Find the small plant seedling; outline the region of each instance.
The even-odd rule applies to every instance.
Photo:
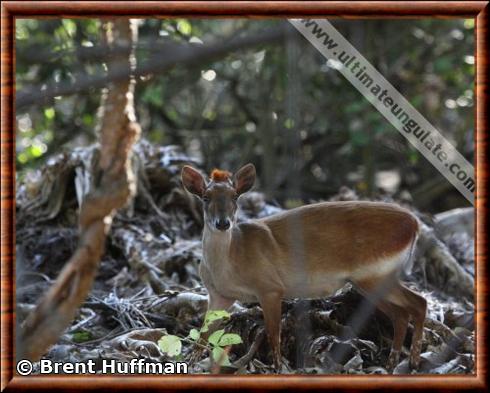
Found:
[[[208,331],[211,324],[218,320],[230,318],[230,314],[224,310],[211,310],[206,313],[203,325],[200,330],[194,329],[190,330],[188,337],[184,338],[174,335],[164,335],[158,342],[159,348],[171,357],[175,357],[181,354],[182,346],[182,340],[189,340],[194,342],[198,341],[203,333]],[[230,366],[231,364],[227,352],[225,348],[232,345],[239,344],[243,342],[240,336],[234,333],[225,333],[223,328],[212,333],[208,338],[206,345],[207,349],[211,352],[213,360],[221,366]]]

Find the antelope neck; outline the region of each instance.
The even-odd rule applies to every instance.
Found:
[[[232,237],[232,230],[223,231],[211,230],[206,223],[203,232],[203,250],[204,262],[208,267],[216,266],[222,266],[226,263],[229,256]]]

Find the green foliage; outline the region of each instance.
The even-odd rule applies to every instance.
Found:
[[[298,39],[290,52],[285,40],[233,50],[218,57],[209,57],[143,76],[137,80],[135,95],[136,110],[143,129],[143,136],[158,144],[180,144],[203,157],[205,168],[220,167],[233,169],[249,161],[256,163],[261,185],[270,185],[270,196],[282,203],[288,198],[325,198],[343,185],[355,185],[357,177],[351,172],[363,172],[370,158],[381,169],[402,168],[402,178],[414,178],[415,185],[433,176],[432,167],[412,151],[408,142],[335,70],[327,66],[319,54],[304,40]],[[334,25],[414,106],[448,138],[456,142],[471,161],[473,154],[471,139],[474,103],[473,90],[475,68],[474,49],[474,19],[420,19],[416,20],[335,20]],[[96,19],[36,19],[16,18],[16,87],[19,92],[28,88],[35,92],[56,84],[71,84],[84,77],[105,75],[108,53],[90,57],[91,50],[101,45],[101,22]],[[71,96],[61,96],[17,110],[17,166],[19,170],[35,167],[63,149],[66,144],[87,144],[95,141],[96,116],[101,89],[96,87]],[[141,20],[136,56],[138,65],[146,64],[156,56],[155,48],[186,44],[200,48],[225,43],[230,39],[258,35],[287,23],[281,20],[171,18]],[[299,195],[290,195],[280,170],[289,160],[296,160],[294,177],[301,180]],[[172,57],[172,52],[159,54]],[[403,148],[392,149],[393,143]]]
[[[192,32],[192,26],[190,22],[188,20],[184,19],[179,19],[177,22],[177,30],[183,34],[186,35],[190,35]]]
[[[217,347],[213,347],[212,352],[213,360],[221,366],[230,366],[231,364],[228,356],[224,348],[223,348],[219,346],[215,346]]]
[[[221,337],[218,344],[221,346],[225,346],[239,344],[243,342],[241,338],[238,334],[230,333],[226,333],[221,336]]]
[[[225,348],[234,345],[239,344],[243,342],[241,338],[238,334],[230,333],[225,333],[224,329],[220,329],[213,332],[207,339],[207,348],[210,350],[213,360],[223,366],[227,366],[231,365],[228,354]],[[230,318],[230,314],[224,310],[214,310],[206,312],[202,330],[191,329],[187,338],[194,342],[198,342],[202,334],[208,331],[211,324],[217,321]],[[187,340],[174,335],[164,335],[157,343],[162,351],[172,357],[180,355],[182,347],[182,340]],[[200,341],[198,345],[203,345]]]
[[[209,329],[210,324],[218,320],[225,319],[229,319],[230,315],[227,311],[223,310],[211,310],[206,313],[205,316],[203,327],[202,326],[201,332],[207,332]]]
[[[221,329],[214,332],[210,335],[208,339],[208,343],[214,346],[218,346],[218,344],[220,340],[224,333],[224,331],[225,330]]]
[[[208,338],[208,343],[212,350],[213,360],[222,366],[230,365],[229,357],[224,348],[228,346],[242,343],[242,339],[238,334],[230,333],[225,333],[224,329],[220,329],[213,332]],[[204,323],[201,332],[205,332],[208,331],[210,324],[219,320],[230,318],[230,314],[224,310],[214,310],[206,312]]]
[[[193,340],[193,341],[197,341],[200,337],[200,331],[199,331],[196,329],[191,329],[189,333],[189,338]]]
[[[146,89],[145,90],[141,98],[143,102],[159,107],[163,107],[164,106],[163,97],[163,87],[164,86],[156,84],[158,85],[151,85]]]
[[[74,332],[72,336],[72,341],[76,343],[81,343],[92,340],[93,338],[91,332],[83,330],[75,332]]]
[[[158,344],[160,348],[163,352],[168,354],[171,357],[175,357],[181,354],[182,346],[181,338],[177,336],[173,335],[164,335],[158,342]]]
[[[284,127],[288,129],[292,129],[293,128],[295,123],[293,119],[289,118],[284,121]]]
[[[100,41],[100,21],[95,19],[53,19],[45,20],[16,18],[16,87],[17,91],[30,87],[37,91],[52,83],[73,83],[78,72],[96,75],[101,73],[103,65],[92,62],[82,62],[75,51],[98,45]],[[17,168],[22,169],[38,165],[51,155],[59,152],[64,144],[81,135],[89,143],[94,140],[94,132],[95,116],[99,103],[100,89],[78,96],[56,97],[52,100],[18,110],[16,114],[17,128]]]

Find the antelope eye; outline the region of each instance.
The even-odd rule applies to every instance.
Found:
[[[209,202],[210,199],[208,195],[207,197],[206,195],[202,197],[202,201],[206,203]]]

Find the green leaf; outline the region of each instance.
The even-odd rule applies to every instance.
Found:
[[[27,153],[25,152],[21,152],[23,153],[18,154],[17,158],[20,163],[23,164],[27,163],[29,161],[29,157]]]
[[[77,27],[74,21],[70,19],[63,19],[61,20],[63,25],[66,30],[67,34],[71,37],[76,33]]]
[[[289,118],[287,118],[284,123],[285,128],[290,129],[292,129],[294,127],[295,123],[293,119]]]
[[[226,346],[230,345],[239,344],[243,342],[241,338],[238,334],[231,333],[227,333],[227,334],[222,335],[219,341],[218,345],[221,346]]]
[[[198,330],[196,329],[191,329],[189,333],[189,338],[190,338],[195,341],[196,341],[200,338],[200,334]]]
[[[231,364],[228,356],[224,349],[220,347],[215,347],[212,352],[213,360],[221,366],[230,366]]]
[[[42,146],[38,145],[32,145],[29,149],[30,154],[34,157],[36,158],[41,156],[43,155],[43,151]]]
[[[172,335],[166,335],[161,338],[158,342],[158,344],[161,350],[165,353],[172,357],[179,355],[181,353],[182,345],[181,340],[178,336]]]
[[[87,126],[91,126],[92,125],[94,121],[94,117],[90,114],[87,113],[82,116],[82,120],[83,124]]]
[[[230,318],[230,314],[225,310],[210,310],[212,311],[208,311],[205,316],[205,321],[211,322],[215,320],[227,318]]]
[[[209,325],[213,322],[217,320],[230,318],[230,314],[227,311],[223,310],[211,310],[206,313],[204,322],[203,326],[201,330],[203,332],[205,332],[209,330]]]
[[[92,334],[88,331],[79,331],[72,334],[72,341],[76,343],[82,343],[88,341],[92,339]]]
[[[465,19],[464,22],[464,27],[467,29],[472,29],[474,28],[474,24],[475,20],[473,19]]]
[[[55,116],[55,111],[53,107],[49,107],[44,110],[44,114],[45,116],[48,120],[52,120]]]
[[[211,334],[212,335],[208,338],[208,342],[214,346],[217,346],[220,340],[224,333],[224,330],[222,329],[220,330],[218,330]]]
[[[192,27],[190,23],[185,19],[179,19],[177,23],[177,28],[182,34],[186,35],[190,35],[192,31]]]

